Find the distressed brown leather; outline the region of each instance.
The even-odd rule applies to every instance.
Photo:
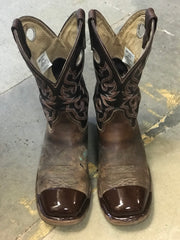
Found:
[[[101,206],[107,219],[112,223],[120,225],[137,223],[141,221],[148,215],[151,199],[151,180],[149,168],[147,162],[143,143],[138,125],[137,118],[140,100],[140,91],[138,86],[145,63],[150,52],[156,27],[157,19],[153,9],[149,9],[139,11],[132,15],[116,35],[110,26],[100,12],[92,9],[89,13],[89,28],[94,60],[94,64],[97,81],[94,96],[94,100],[99,138],[98,194]],[[142,27],[145,27],[144,34]]]
[[[51,224],[71,224],[79,222],[83,216],[89,204],[90,196],[90,185],[87,161],[87,128],[88,106],[89,98],[82,74],[84,63],[85,35],[85,15],[83,10],[79,9],[70,16],[61,30],[58,36],[41,21],[33,17],[27,16],[14,20],[12,30],[16,42],[23,58],[35,77],[40,93],[40,101],[48,123],[38,169],[36,185],[36,195],[37,205],[41,218],[45,221]],[[43,74],[41,68],[39,67],[37,59],[45,51],[52,65]],[[30,28],[34,34],[33,39],[29,39],[27,33]],[[47,63],[41,62],[42,65]]]

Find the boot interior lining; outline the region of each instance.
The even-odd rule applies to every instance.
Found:
[[[52,63],[58,58],[62,58],[62,60],[66,60],[68,57],[75,43],[77,36],[78,31],[76,14],[73,14],[72,16],[66,23],[58,36],[55,35],[47,26],[37,19],[30,17],[23,17],[20,19],[22,23],[26,38],[26,42],[31,52],[31,58],[30,60],[39,72],[40,70],[38,66],[37,61],[37,60],[42,53],[45,51],[51,63]],[[55,83],[57,81],[52,71],[52,67],[49,67],[45,73],[43,75],[51,81]],[[28,37],[27,32],[30,28],[32,34],[34,34],[33,38],[31,41]]]
[[[145,10],[143,10],[136,13],[131,17],[129,19],[121,29],[118,34],[115,34],[114,32],[103,16],[98,12],[96,12],[96,28],[101,40],[102,41],[111,57],[112,58],[118,58],[122,60],[124,55],[125,47],[129,49],[134,55],[134,65],[138,60],[143,52],[142,46],[143,38],[143,34],[142,36],[138,35],[138,30],[140,25],[144,26],[145,24]]]

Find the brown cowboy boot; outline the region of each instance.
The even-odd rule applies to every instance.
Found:
[[[140,99],[140,91],[138,86],[145,63],[150,52],[153,39],[156,27],[157,18],[153,9],[142,10],[134,14],[125,24],[121,29],[118,34],[115,34],[101,13],[96,10],[89,11],[89,27],[92,47],[94,58],[94,64],[97,81],[94,97],[94,102],[96,111],[98,132],[99,132],[99,164],[98,193],[100,204],[104,212],[107,219],[114,224],[121,225],[138,223],[146,218],[150,205],[152,196],[151,191],[151,179],[143,144],[137,120],[137,116]]]
[[[47,223],[56,225],[71,224],[77,223],[82,219],[90,201],[90,185],[87,162],[87,127],[88,105],[88,95],[82,74],[84,62],[85,36],[85,15],[83,10],[80,9],[71,15],[64,25],[58,37],[42,22],[35,18],[26,16],[14,20],[12,29],[15,40],[22,55],[26,63],[35,77],[40,91],[40,100],[48,123],[41,155],[38,172],[37,173],[36,192],[37,208],[42,219]]]

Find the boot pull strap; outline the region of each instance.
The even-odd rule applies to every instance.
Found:
[[[96,15],[94,10],[90,10],[88,14],[88,21],[91,22],[89,21],[94,20],[96,26]]]
[[[155,33],[157,24],[157,20],[158,20],[156,15],[153,9],[151,8],[150,8],[146,10],[145,17],[145,28],[146,30],[144,35],[143,40],[142,48],[144,49],[150,37],[150,35],[152,28],[151,30],[152,26],[152,22],[154,21],[154,30],[153,34]]]
[[[22,25],[21,21],[19,19],[15,19],[13,22],[11,29],[15,40],[18,46],[21,53],[23,54],[22,49],[28,57],[29,59],[31,56],[31,52],[26,42],[26,38]],[[19,47],[20,43],[22,47],[22,48]],[[17,41],[17,37],[18,39],[20,41]],[[16,35],[15,33],[16,31]]]
[[[77,13],[77,17],[78,21],[81,20],[84,22],[85,20],[85,13],[83,9],[78,9]]]
[[[77,17],[78,25],[79,25],[81,21],[83,23],[83,27],[82,30],[83,32],[82,31],[83,42],[83,47],[85,50],[86,46],[85,31],[85,26],[84,28],[85,22],[85,14],[84,10],[80,8],[80,9],[77,10]]]

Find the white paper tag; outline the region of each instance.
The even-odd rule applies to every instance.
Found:
[[[132,67],[134,63],[135,56],[126,46],[124,50],[124,55],[122,60],[123,62],[131,67]]]
[[[52,65],[51,61],[50,61],[46,52],[46,51],[44,52],[38,57],[36,61],[37,61],[38,66],[41,72],[42,73],[44,74],[47,70],[47,69],[51,67]]]

